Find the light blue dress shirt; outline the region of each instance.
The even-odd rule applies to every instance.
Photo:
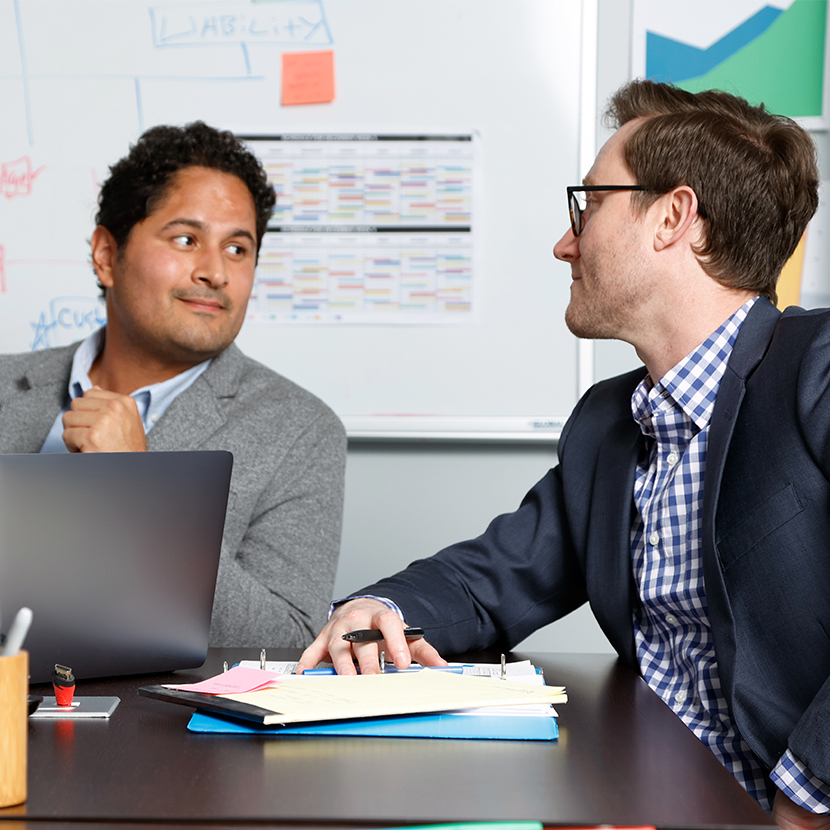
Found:
[[[163,415],[178,395],[187,389],[210,365],[211,360],[207,360],[165,381],[143,387],[134,391],[130,395],[136,402],[146,435]],[[68,387],[69,401],[81,396],[93,386],[89,373],[103,346],[106,327],[102,327],[83,341],[75,353],[72,364]],[[62,419],[64,414],[69,408],[69,402],[59,413],[40,451],[42,453],[69,452],[62,438],[64,429]]]

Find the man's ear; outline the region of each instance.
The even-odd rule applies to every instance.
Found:
[[[102,285],[106,288],[112,287],[114,267],[117,255],[117,245],[114,237],[106,227],[98,225],[93,232],[90,243],[93,267]]]
[[[677,242],[685,235],[697,236],[697,229],[692,227],[698,217],[698,201],[695,192],[689,187],[684,185],[673,189],[658,200],[660,211],[658,215],[659,223],[654,236],[655,250],[660,251]],[[697,242],[696,237],[692,242]]]

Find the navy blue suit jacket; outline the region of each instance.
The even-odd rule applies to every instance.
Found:
[[[830,779],[830,312],[792,308],[781,314],[764,298],[755,303],[741,329],[720,387],[711,422],[704,486],[702,554],[708,609],[723,689],[737,728],[764,765],[770,769],[788,747],[825,783]],[[630,411],[630,397],[644,373],[644,368],[594,385],[582,398],[565,427],[559,445],[559,463],[527,495],[516,512],[498,517],[480,538],[456,544],[363,591],[392,598],[440,651],[449,654],[496,645],[509,647],[588,600],[599,623],[621,658],[636,668],[632,618],[638,599],[633,580],[630,545],[635,465],[648,448]]]

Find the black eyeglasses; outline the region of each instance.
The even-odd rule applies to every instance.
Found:
[[[612,185],[608,186],[570,186],[566,188],[573,235],[578,237],[584,228],[583,215],[588,206],[584,194],[589,192],[600,191],[648,191],[647,187],[640,185]]]

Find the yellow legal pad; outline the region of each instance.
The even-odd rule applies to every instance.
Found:
[[[420,672],[353,676],[282,676],[275,687],[242,694],[214,695],[176,691],[159,686],[140,689],[140,694],[255,720],[266,725],[315,722],[449,711],[487,706],[508,706],[564,703],[568,700],[563,687],[538,686],[505,680],[426,670]]]
[[[275,713],[265,719],[264,723],[294,723],[445,711],[485,706],[551,703],[563,703],[567,700],[562,687],[534,686],[522,683],[426,670],[420,672],[370,675],[319,677],[285,677],[276,687],[248,693],[219,696],[226,699],[268,710]]]

